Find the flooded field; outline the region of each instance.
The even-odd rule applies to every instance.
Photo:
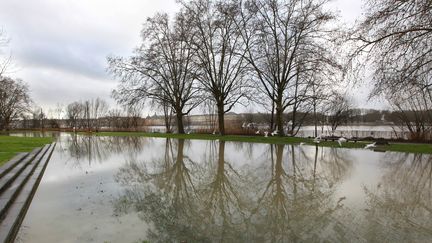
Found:
[[[364,242],[429,242],[432,238],[432,155],[398,153],[382,153],[359,149],[320,148],[313,146],[256,144],[232,142],[154,138],[76,136],[62,133],[58,138],[58,144],[18,235],[18,242]]]
[[[369,137],[391,139],[396,139],[401,138],[406,139],[410,137],[409,131],[403,130],[399,127],[387,125],[344,125],[338,126],[337,130],[334,133],[335,136],[343,136],[348,138],[355,137],[362,137],[360,138]],[[298,137],[315,137],[315,127],[310,125],[306,125],[301,127],[296,135]],[[332,136],[331,126],[326,126],[317,126],[317,132],[323,136]],[[215,129],[213,127],[205,126],[188,126],[187,130],[193,133],[205,130],[213,131]],[[166,133],[165,126],[146,126],[144,131],[150,132]],[[243,130],[252,131],[254,135],[257,130],[263,131],[270,130],[267,125],[259,125],[254,128],[246,128]]]

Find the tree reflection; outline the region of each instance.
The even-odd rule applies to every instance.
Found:
[[[352,170],[353,164],[353,159],[350,155],[350,150],[345,149],[333,148],[325,148],[320,151],[318,150],[318,146],[316,146],[315,157],[314,159],[316,167],[317,166],[321,167],[320,171],[323,173],[323,177],[330,181],[332,187],[334,183],[340,182],[350,174],[348,173]],[[315,171],[318,169],[316,168],[313,170]],[[317,161],[320,163],[317,165]]]
[[[197,192],[192,174],[199,174],[196,164],[186,156],[184,154],[184,149],[185,141],[182,139],[177,140],[177,146],[173,150],[172,139],[166,139],[165,148],[165,152],[161,159],[157,159],[153,161],[140,163],[135,161],[130,162],[120,170],[116,177],[117,181],[126,188],[125,194],[115,201],[115,210],[116,214],[126,213],[131,210],[136,210],[143,220],[152,222],[154,227],[148,231],[148,237],[153,242],[171,242],[175,240],[187,240],[200,241],[204,239],[197,233],[196,228],[201,228],[201,222],[196,220],[200,217],[198,208],[199,200]],[[148,164],[153,165],[154,168],[148,168]]]
[[[269,145],[273,154],[270,177],[266,178],[265,189],[258,193],[257,207],[252,210],[252,221],[255,227],[257,234],[257,240],[268,242],[282,242],[311,240],[309,236],[318,239],[327,228],[329,221],[334,220],[331,215],[342,206],[341,202],[333,200],[333,194],[334,190],[329,186],[330,183],[329,178],[324,177],[322,172],[316,170],[316,163],[312,160],[304,159],[307,157],[301,147],[289,146],[284,161],[284,151],[287,146],[281,145]],[[312,174],[310,169],[312,165],[314,169]],[[304,158],[299,161],[298,158]]]
[[[245,212],[247,211],[245,195],[241,190],[242,185],[244,182],[239,174],[225,158],[225,141],[219,141],[218,152],[216,156],[210,158],[210,166],[208,179],[205,179],[202,183],[200,195],[203,205],[203,209],[200,221],[204,223],[205,227],[205,231],[213,241],[222,242],[231,242],[242,241],[241,238],[245,236],[245,226],[246,216]]]
[[[270,145],[262,164],[255,168],[248,163],[242,166],[226,158],[226,142],[208,141],[204,157],[206,161],[199,163],[193,161],[186,155],[184,140],[173,140],[167,139],[165,145],[165,154],[144,162],[130,161],[118,172],[116,179],[125,189],[123,195],[114,202],[115,214],[120,214],[137,211],[143,220],[153,225],[146,236],[152,242],[176,242],[180,241],[197,242],[280,242],[303,240],[317,240],[327,232],[334,230],[330,227],[338,222],[335,212],[342,208],[342,200],[334,199],[334,185],[343,176],[341,171],[349,172],[350,165],[342,166],[343,162],[336,159],[344,169],[339,169],[336,176],[327,171],[334,167],[320,165],[309,152],[297,146]],[[233,144],[231,148],[240,153],[244,153],[248,148],[240,149]],[[332,232],[341,235],[345,232]]]
[[[366,220],[366,234],[369,239],[379,239],[385,241],[427,242],[432,238],[432,156],[427,154],[413,154],[391,153],[385,157],[384,166],[386,171],[381,181],[376,188],[364,187],[366,193],[368,206]]]
[[[71,135],[62,140],[62,146],[72,160],[76,162],[75,165],[78,166],[85,160],[90,166],[92,162],[102,162],[106,160],[114,154],[125,153],[129,156],[135,156],[142,151],[145,141],[143,138],[131,136],[127,137],[107,136],[105,137],[86,135],[69,134]]]

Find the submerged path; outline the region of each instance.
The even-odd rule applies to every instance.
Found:
[[[37,148],[28,153],[20,153],[3,165],[0,169],[0,242],[13,242],[32,200],[38,186],[42,178],[44,172],[55,146],[55,143],[51,144],[48,144],[41,148]]]

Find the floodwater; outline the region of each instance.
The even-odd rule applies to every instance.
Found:
[[[338,136],[342,136],[350,138],[353,137],[362,137],[360,138],[369,137],[391,139],[397,139],[399,138],[406,139],[410,137],[410,134],[408,130],[402,130],[402,128],[397,126],[383,125],[344,125],[338,126],[337,130],[332,135]],[[306,125],[301,127],[296,135],[298,137],[315,137],[315,126]],[[318,126],[317,129],[318,134],[324,136],[331,136],[332,134],[330,126]],[[186,130],[191,130],[189,131],[195,132],[199,130],[207,129],[212,131],[215,128],[207,126],[198,126],[192,125],[186,127]],[[164,133],[166,129],[165,130],[165,126],[146,126],[145,129],[149,132],[157,132]],[[268,125],[258,125],[258,128],[246,128],[246,130],[253,131],[262,130],[260,131],[268,130]]]
[[[358,149],[320,148],[314,146],[258,144],[216,141],[166,139],[160,138],[76,136],[69,134],[59,134],[57,146],[18,235],[18,242],[363,242],[429,242],[432,238],[432,155],[397,153],[383,153]]]

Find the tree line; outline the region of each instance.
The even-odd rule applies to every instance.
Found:
[[[277,1],[263,0],[247,1],[225,0],[221,1],[207,0],[196,0],[192,1],[180,1],[181,8],[172,19],[164,12],[147,19],[141,32],[142,43],[130,57],[108,57],[111,73],[121,81],[113,95],[121,104],[134,104],[140,102],[145,102],[170,109],[175,115],[179,133],[184,133],[183,117],[203,103],[208,103],[216,109],[219,134],[225,134],[224,115],[238,105],[259,104],[272,113],[271,130],[276,129],[279,135],[284,135],[287,122],[282,116],[288,110],[292,112],[292,126],[290,130],[294,130],[300,117],[296,116],[298,111],[305,110],[318,111],[323,100],[327,99],[335,93],[335,84],[342,80],[343,68],[337,55],[337,46],[335,41],[338,30],[330,28],[330,23],[336,20],[336,16],[325,9],[326,0]],[[336,95],[343,98],[343,93]]]
[[[288,133],[293,134],[302,122],[302,114],[313,114],[316,127],[319,121],[317,113],[325,109],[334,109],[334,114],[344,114],[349,107],[349,99],[337,84],[348,80],[350,86],[364,78],[360,74],[366,67],[373,70],[373,91],[370,97],[383,96],[395,111],[399,111],[399,122],[411,131],[416,139],[422,139],[431,133],[432,114],[430,107],[432,103],[431,86],[432,49],[431,36],[432,7],[428,1],[385,1],[375,0],[366,2],[366,14],[357,25],[350,29],[332,28],[338,17],[326,8],[328,0],[191,0],[180,1],[181,7],[172,19],[164,12],[148,18],[141,33],[142,43],[130,57],[109,57],[110,72],[121,81],[113,96],[122,104],[133,104],[139,102],[149,102],[175,114],[179,133],[184,133],[183,117],[201,104],[209,105],[216,110],[219,134],[225,134],[224,115],[237,105],[259,104],[271,114],[270,129],[276,129],[279,135],[285,135],[284,127],[288,127]],[[289,121],[283,117],[286,112],[290,113]]]

